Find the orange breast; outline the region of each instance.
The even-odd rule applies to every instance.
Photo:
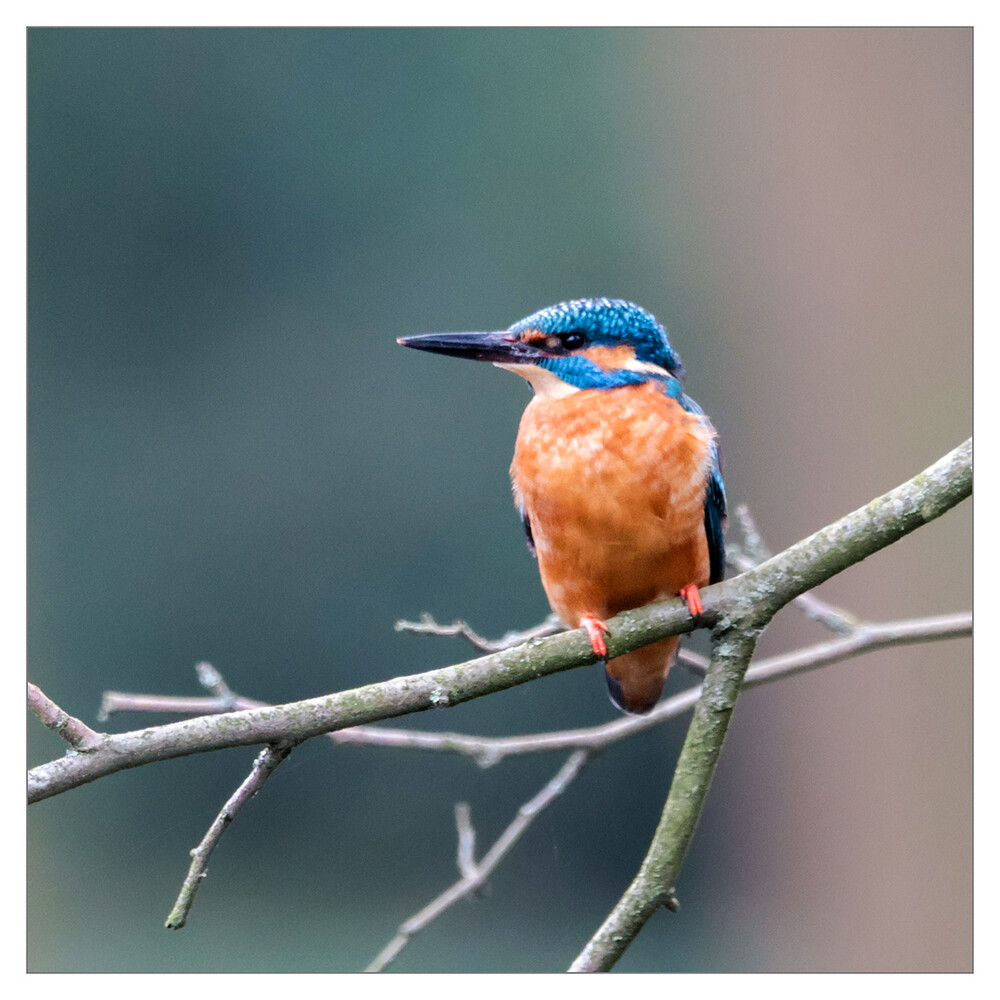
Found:
[[[685,584],[707,585],[709,577],[709,559],[704,527],[704,498],[709,466],[709,446],[714,433],[706,418],[689,413],[652,383],[609,390],[583,390],[562,398],[534,397],[522,417],[511,472],[516,497],[530,519],[543,584],[551,606],[569,627],[577,627],[583,614],[604,618],[678,592]]]

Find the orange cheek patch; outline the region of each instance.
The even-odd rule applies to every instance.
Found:
[[[522,333],[519,338],[523,343],[543,345],[548,339],[549,336],[538,330],[531,329]]]
[[[596,346],[588,348],[579,353],[605,370],[613,370],[622,368],[630,361],[634,361],[636,356],[632,347],[624,345],[616,346]]]

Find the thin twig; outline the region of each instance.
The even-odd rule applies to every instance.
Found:
[[[733,515],[740,528],[743,540],[742,545],[742,551],[757,564],[771,557],[772,553],[766,545],[751,514],[749,507],[745,504],[738,504],[734,510]]]
[[[476,875],[475,850],[476,832],[471,823],[470,807],[468,803],[461,802],[455,804],[455,815],[457,835],[457,854],[456,863],[461,876],[465,878],[472,878]]]
[[[538,625],[522,631],[510,631],[497,640],[490,640],[478,634],[463,620],[459,619],[448,625],[439,623],[428,613],[423,613],[418,622],[400,620],[395,623],[394,630],[441,636],[458,636],[463,638],[478,650],[486,652],[496,652],[510,648],[532,639],[544,637],[564,631],[565,627],[554,613]]]
[[[844,609],[815,596],[811,591],[798,596],[790,603],[803,612],[806,616],[839,635],[847,635],[862,624],[862,620]],[[727,558],[731,564],[742,572],[754,569],[759,563],[744,554],[729,554]]]
[[[677,653],[677,661],[683,664],[689,673],[696,676],[704,676],[709,666],[709,658],[690,650],[684,648],[680,648]]]
[[[132,694],[114,691],[104,691],[97,717],[103,721],[116,712],[127,711],[179,714],[215,714],[264,706],[266,703],[238,696],[228,685],[220,672],[209,662],[203,661],[196,664],[195,669],[199,683],[212,693],[213,697],[175,697],[155,695]]]
[[[219,671],[210,663],[205,660],[197,664],[195,668],[198,677],[199,683],[219,699],[233,703],[237,696],[230,688]]]
[[[290,753],[294,744],[290,743],[268,745],[257,755],[250,773],[227,801],[199,844],[191,852],[192,862],[175,904],[165,923],[167,929],[179,929],[184,926],[198,889],[207,875],[208,862],[222,835],[242,806],[257,793],[273,772]]]
[[[406,946],[414,936],[459,900],[481,887],[492,872],[510,851],[534,820],[578,775],[591,756],[590,752],[578,750],[571,755],[551,780],[530,800],[520,807],[516,816],[479,863],[466,874],[399,927],[396,935],[366,968],[365,972],[379,972],[386,968]]]
[[[105,721],[116,713],[126,711],[189,715],[221,714],[226,712],[255,706],[250,703],[252,699],[236,698],[168,696],[130,693],[109,690],[103,693],[97,716],[100,721]]]
[[[104,736],[93,730],[80,720],[68,714],[45,695],[37,685],[28,682],[27,705],[44,725],[54,731],[76,750],[84,752],[96,748],[102,743]]]

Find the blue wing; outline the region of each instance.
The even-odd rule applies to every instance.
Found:
[[[723,536],[726,522],[726,493],[721,468],[721,456],[717,443],[713,440],[710,453],[711,465],[704,502],[704,524],[710,559],[710,584],[724,580],[726,564],[724,540]],[[668,385],[666,391],[680,402],[685,410],[703,416],[704,412],[694,400],[681,392],[678,384],[677,391],[671,392],[672,387]]]
[[[707,486],[704,505],[704,523],[710,559],[710,584],[724,580],[726,564],[725,550],[723,534],[726,520],[726,493],[721,471],[721,459],[717,445],[713,441],[712,450],[712,467]]]
[[[537,556],[530,520],[522,501],[517,497],[517,508],[519,513],[526,538],[527,547],[529,551],[533,556]]]

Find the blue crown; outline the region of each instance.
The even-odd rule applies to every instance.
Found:
[[[509,332],[515,334],[531,329],[536,329],[544,333],[559,334],[578,332],[585,336],[589,344],[612,346],[626,344],[632,347],[638,360],[655,364],[679,379],[684,377],[684,369],[679,356],[672,348],[665,328],[646,310],[630,302],[618,299],[599,298],[574,300],[547,307],[519,321],[509,328]]]

